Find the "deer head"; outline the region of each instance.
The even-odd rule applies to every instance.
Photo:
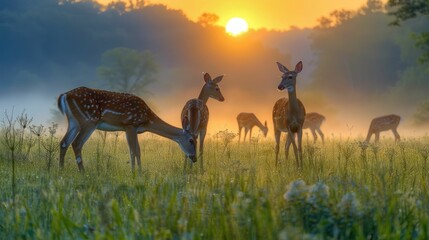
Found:
[[[303,67],[303,65],[301,61],[296,64],[295,69],[296,70],[290,71],[285,67],[285,66],[278,62],[277,61],[277,65],[279,69],[283,74],[281,78],[281,82],[277,88],[281,91],[285,89],[285,88],[289,91],[287,92],[291,92],[295,91],[296,81],[297,75],[302,71]]]
[[[192,162],[196,162],[197,161],[196,154],[196,138],[188,129],[184,129],[184,134],[179,137],[179,139],[177,139],[177,142],[182,150],[192,161]]]
[[[268,132],[267,121],[264,122],[264,127],[263,131],[264,137],[266,137]]]
[[[219,76],[212,80],[210,74],[206,73],[204,73],[204,78],[205,84],[202,91],[203,92],[209,97],[213,98],[221,102],[225,101],[224,100],[224,98],[222,94],[218,85],[219,81],[220,83],[224,76],[224,75]]]

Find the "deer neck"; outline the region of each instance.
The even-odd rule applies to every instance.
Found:
[[[205,91],[205,85],[204,85],[200,92],[199,97],[198,95],[198,99],[202,101],[205,105],[207,103],[209,96],[207,93],[207,91]]]
[[[175,127],[165,122],[161,119],[159,117],[155,116],[155,118],[151,120],[149,124],[145,127],[145,131],[148,131],[161,136],[172,140],[178,142],[179,138],[183,135],[183,129]]]
[[[299,113],[299,107],[298,100],[296,96],[296,92],[295,87],[294,85],[294,90],[291,92],[288,91],[288,103],[289,111],[297,113],[298,111]]]
[[[367,134],[366,141],[367,142],[369,142],[371,137],[374,132],[371,127],[370,127]]]
[[[265,128],[265,127],[257,118],[255,121],[255,125],[257,126],[262,130],[266,129]]]

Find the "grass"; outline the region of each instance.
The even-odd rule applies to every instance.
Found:
[[[128,159],[128,149],[123,136],[94,134],[84,147],[83,155],[86,172],[82,174],[78,172],[71,148],[67,154],[64,171],[59,171],[56,157],[50,165],[52,149],[34,147],[26,157],[20,157],[19,152],[14,152],[14,162],[6,145],[1,146],[0,165],[0,239],[218,239],[429,239],[428,149],[429,138],[406,139],[399,144],[385,138],[380,145],[366,145],[354,139],[341,140],[334,138],[327,139],[325,145],[304,143],[304,170],[298,171],[291,153],[289,161],[285,161],[283,152],[278,169],[274,165],[274,142],[256,138],[250,143],[238,145],[235,141],[229,141],[233,136],[226,131],[206,139],[205,150],[205,171],[203,175],[196,165],[185,173],[183,169],[183,156],[177,144],[146,133],[141,138],[143,175],[133,174]],[[47,133],[42,138],[42,145],[59,139]],[[12,163],[15,168],[15,194],[12,196]]]

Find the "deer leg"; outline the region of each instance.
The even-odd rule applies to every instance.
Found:
[[[239,131],[238,135],[239,135],[238,143],[240,143],[241,133],[242,129],[243,128],[239,127]]]
[[[378,143],[379,141],[380,136],[380,132],[376,132],[375,135],[375,143]]]
[[[245,126],[245,132],[243,140],[243,144],[244,143],[248,132],[248,130]]]
[[[366,137],[366,142],[368,142],[369,143],[373,133],[375,132],[371,131],[371,127],[368,131],[367,138]]]
[[[141,157],[140,147],[139,144],[138,140],[138,136],[136,136],[136,139],[135,154],[138,167],[139,174],[142,174]]]
[[[320,127],[316,128],[317,134],[318,132],[320,136],[322,141],[322,144],[324,144],[324,135],[320,128],[318,128]]]
[[[314,128],[310,128],[310,130],[313,136],[313,142],[316,143],[317,139],[317,135],[315,129]]]
[[[295,158],[297,166],[299,167],[300,163],[299,165],[299,157],[297,145],[295,141],[295,137],[294,135],[296,134],[293,134],[293,138],[290,139],[290,140],[292,144]]]
[[[141,157],[141,153],[139,144],[138,139],[137,129],[132,129],[134,130],[130,131],[130,134],[133,134],[135,140],[134,147],[134,157],[137,163],[139,174],[142,174]]]
[[[302,150],[302,134],[303,132],[301,127],[298,132],[297,140],[298,142],[298,155],[301,169],[302,167],[303,169],[303,165]]]
[[[278,165],[278,161],[279,145],[281,133],[279,130],[275,129],[274,132],[276,144],[275,147],[275,162],[276,166]]]
[[[200,154],[199,152],[201,162],[200,167],[201,171],[204,172],[203,157],[204,144],[204,140],[206,135],[206,129],[202,130],[201,129],[200,136],[199,144],[200,144],[199,148]]]
[[[130,161],[132,170],[133,172],[135,168],[135,164],[138,153],[135,151],[139,150],[138,142],[137,133],[136,129],[132,128],[126,130],[126,138],[128,143],[130,155]],[[138,170],[141,171],[141,169]]]
[[[392,131],[395,137],[395,142],[399,142],[400,141],[400,137],[399,133],[398,133],[396,128],[395,128],[393,129],[392,130]]]
[[[77,122],[71,119],[69,119],[68,124],[68,128],[66,133],[60,143],[60,158],[59,165],[60,169],[63,169],[64,167],[64,160],[67,150],[70,145],[75,139],[79,132],[79,126]]]
[[[285,156],[286,160],[288,160],[289,152],[290,144],[295,141],[293,141],[294,135],[294,133],[291,133],[290,130],[287,134],[286,138],[285,149]]]
[[[249,142],[252,141],[252,129],[254,128],[250,128],[249,138]]]
[[[95,130],[95,126],[86,125],[85,127],[81,128],[77,136],[73,142],[72,145],[78,166],[79,171],[83,172],[84,171],[84,167],[81,152],[83,146],[88,139],[94,131]]]

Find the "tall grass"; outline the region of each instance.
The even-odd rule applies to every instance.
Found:
[[[1,145],[0,174],[0,238],[51,239],[260,239],[428,239],[429,207],[427,165],[429,138],[407,139],[398,144],[389,139],[384,139],[380,145],[366,145],[354,139],[343,140],[331,137],[324,145],[304,142],[304,169],[298,170],[293,159],[286,162],[283,154],[277,169],[274,160],[274,142],[261,139],[254,139],[246,144],[241,143],[215,135],[206,138],[205,151],[205,171],[203,175],[196,167],[184,174],[183,167],[183,155],[176,144],[149,134],[141,136],[143,175],[132,175],[125,136],[94,134],[83,148],[83,159],[86,169],[85,174],[79,173],[71,150],[67,153],[64,170],[60,171],[56,163],[57,157],[47,168],[53,150],[42,145],[54,142],[58,145],[58,138],[42,131],[40,140],[42,148],[32,148],[27,158],[12,159],[7,145]],[[16,169],[15,197],[12,196],[12,163]],[[23,134],[34,134],[29,131]]]

